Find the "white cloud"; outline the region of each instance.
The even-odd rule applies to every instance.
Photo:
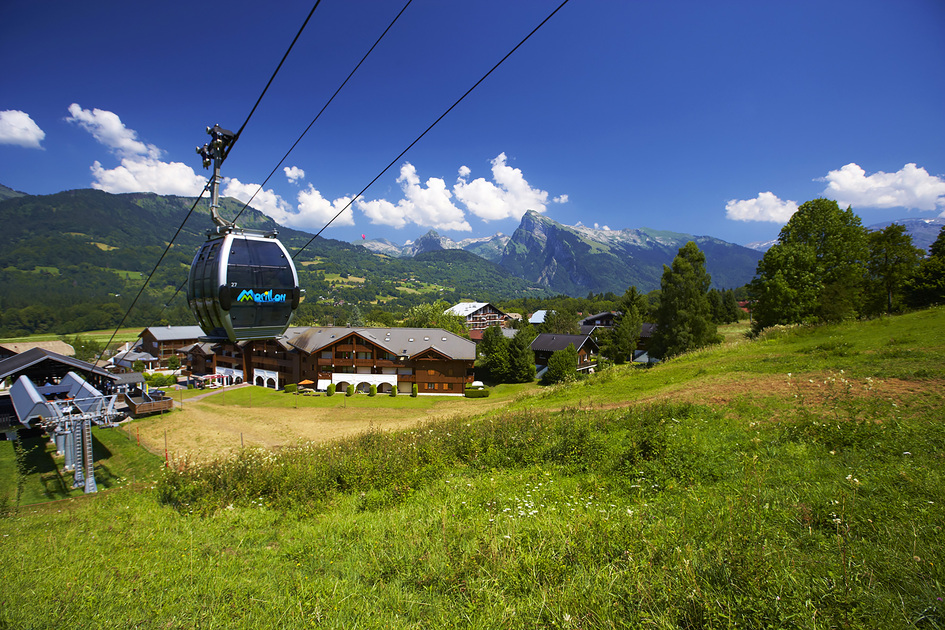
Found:
[[[880,171],[868,176],[862,168],[853,162],[837,170],[830,171],[823,180],[829,183],[823,194],[835,199],[843,206],[883,208],[900,207],[928,211],[932,211],[945,206],[945,181],[940,177],[932,176],[923,168],[917,167],[916,163],[908,163],[896,173],[887,173]]]
[[[311,184],[298,193],[298,210],[271,189],[257,192],[258,184],[243,183],[234,178],[227,178],[223,195],[235,198],[245,203],[256,193],[249,205],[264,213],[281,225],[311,232],[318,232],[340,211],[349,203],[351,197],[344,197],[331,201],[327,200]],[[349,206],[331,226],[354,225],[352,210]]]
[[[548,195],[546,191],[532,188],[524,178],[521,170],[506,165],[507,157],[504,152],[491,161],[494,184],[480,177],[467,183],[466,178],[471,172],[469,168],[464,166],[459,170],[459,178],[453,189],[457,199],[466,205],[470,212],[486,221],[510,218],[520,219],[530,209],[540,212],[545,212]]]
[[[563,204],[568,202],[569,201],[569,197],[566,193],[557,197],[554,197],[552,201],[555,203]]]
[[[35,148],[42,149],[41,142],[45,137],[45,133],[31,118],[27,113],[17,110],[0,111],[0,144],[6,144],[15,145],[27,148]]]
[[[726,203],[726,217],[731,220],[746,221],[765,221],[777,223],[786,223],[797,209],[797,203],[791,200],[783,201],[771,192],[761,192],[755,199],[745,200],[738,200],[732,199]]]
[[[237,199],[244,204],[248,202],[250,206],[266,214],[281,224],[285,224],[282,220],[292,212],[292,206],[271,190],[259,190],[258,184],[240,182],[237,178],[225,178],[225,185],[220,195]]]
[[[137,133],[125,126],[117,115],[112,112],[98,109],[88,110],[82,108],[74,102],[68,108],[71,115],[66,120],[77,124],[91,133],[96,140],[110,149],[121,157],[145,157],[153,159],[159,158],[162,152],[156,146],[144,143],[137,139]]]
[[[116,114],[108,111],[82,109],[77,103],[69,106],[71,115],[66,121],[75,123],[92,134],[95,139],[120,157],[120,165],[108,170],[97,159],[90,168],[93,178],[92,187],[112,193],[145,192],[186,196],[198,196],[206,185],[206,178],[196,173],[191,167],[179,162],[163,162],[159,158],[163,152],[157,147],[140,141],[135,131],[127,128]]]
[[[187,165],[177,162],[168,163],[146,158],[127,158],[122,160],[121,165],[112,169],[106,169],[96,160],[90,170],[94,178],[91,187],[111,193],[148,192],[165,195],[195,196],[200,194],[206,184],[206,179],[198,175]]]
[[[345,208],[341,215],[333,221],[332,226],[351,226],[355,224],[353,215],[352,198],[347,196],[330,201],[326,199],[310,184],[308,188],[299,192],[298,199],[298,216],[290,225],[316,232],[321,229],[337,214]]]
[[[386,200],[358,201],[358,208],[374,223],[399,228],[411,223],[421,226],[444,230],[471,231],[471,226],[465,219],[464,212],[451,202],[452,196],[443,179],[432,177],[422,184],[414,166],[408,162],[401,167],[400,175],[397,180],[405,196],[396,205]]]
[[[287,178],[290,183],[295,184],[300,180],[305,178],[305,174],[304,170],[296,166],[290,167],[284,167],[284,171]]]

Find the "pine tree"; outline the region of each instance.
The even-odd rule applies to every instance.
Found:
[[[666,358],[717,342],[717,327],[712,318],[711,307],[707,296],[712,279],[705,269],[705,256],[694,242],[690,241],[680,249],[671,266],[665,266],[661,282],[661,294],[655,331],[651,349],[654,355]]]

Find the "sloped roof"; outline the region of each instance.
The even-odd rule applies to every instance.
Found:
[[[582,325],[593,325],[592,322],[599,319],[608,319],[613,320],[618,314],[618,312],[610,311],[607,311],[599,313],[587,317],[581,320],[580,323]]]
[[[158,341],[176,341],[194,339],[205,336],[205,334],[199,326],[158,326],[146,328],[139,336],[139,337],[148,332]]]
[[[33,348],[0,362],[0,380],[18,374],[26,374],[32,378],[41,373],[46,373],[50,376],[62,377],[70,371],[74,370],[86,373],[90,372],[104,377],[113,378],[111,374],[102,369],[91,364],[77,359],[39,348]],[[47,361],[49,365],[44,365]]]
[[[466,317],[478,311],[484,307],[489,305],[488,303],[474,302],[461,302],[444,311],[444,313]]]
[[[118,353],[112,358],[114,362],[122,361],[135,362],[133,361],[151,362],[158,361],[158,358],[151,355],[151,354],[144,352],[139,352],[132,350]]]
[[[530,324],[539,324],[544,323],[546,317],[549,311],[543,309],[535,312],[530,316],[528,320]]]
[[[53,352],[65,356],[74,356],[75,352],[74,347],[60,340],[54,340],[50,341],[46,341],[8,342],[0,343],[0,348],[8,351],[14,354],[20,354],[32,348],[39,348]]]
[[[530,346],[533,351],[548,352],[553,352],[562,350],[573,344],[576,350],[580,350],[582,346],[589,343],[596,349],[597,345],[589,335],[573,335],[550,333],[542,333],[535,338]]]
[[[476,356],[475,343],[440,328],[384,328],[312,327],[288,340],[290,344],[299,350],[311,354],[352,335],[356,335],[382,348],[395,355],[410,357],[429,349],[433,349],[453,359],[474,360]]]

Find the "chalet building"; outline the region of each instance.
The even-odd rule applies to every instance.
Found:
[[[116,353],[108,362],[108,368],[113,370],[117,373],[123,373],[132,372],[136,362],[140,362],[144,367],[145,370],[152,370],[156,369],[158,362],[157,358],[146,352],[140,352],[133,350],[127,350]]]
[[[396,386],[399,391],[410,392],[416,383],[420,394],[462,394],[466,384],[473,381],[475,343],[441,329],[321,327],[291,327],[280,338],[266,340],[192,344],[184,349],[193,374],[222,374],[228,384],[246,382],[279,390],[287,384],[310,380],[322,391],[332,383],[341,390],[352,384],[358,391],[368,391],[373,384],[379,392],[386,393]]]
[[[580,372],[590,371],[596,368],[599,351],[598,345],[593,338],[587,335],[572,335],[549,333],[542,333],[537,336],[530,346],[535,355],[536,370],[540,372],[548,366],[548,361],[554,352],[566,349],[570,344],[576,348],[578,355],[576,370]]]
[[[598,328],[612,329],[615,325],[615,321],[620,312],[609,311],[596,314],[585,318],[579,321],[578,326],[581,334],[593,335]]]
[[[288,341],[299,354],[299,379],[316,381],[318,389],[326,389],[332,382],[338,389],[352,385],[359,391],[368,391],[373,384],[379,392],[386,393],[396,386],[399,391],[409,392],[416,383],[420,394],[462,394],[466,384],[474,381],[475,343],[441,329],[417,328],[371,328],[313,327]]]
[[[167,368],[170,357],[179,355],[181,349],[191,346],[199,341],[205,334],[199,326],[161,326],[146,328],[139,336],[140,341],[137,350],[151,355],[157,359],[160,368]]]
[[[471,302],[462,302],[445,311],[444,314],[455,315],[465,317],[467,329],[471,331],[476,330],[483,330],[491,326],[506,326],[511,319],[511,317],[489,303]]]
[[[528,323],[534,326],[537,326],[544,323],[546,318],[550,314],[555,312],[542,309],[534,312],[529,318]]]

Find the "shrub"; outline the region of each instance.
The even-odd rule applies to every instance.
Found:
[[[377,386],[374,384],[370,384],[369,396],[372,397],[376,396],[377,392]]]
[[[355,388],[353,384],[349,384],[347,387],[346,392],[346,396],[351,397],[349,396],[353,396],[355,392]]]
[[[465,388],[465,397],[470,398],[476,398],[489,397],[490,393],[490,390],[482,388]]]
[[[297,384],[286,384],[284,387],[284,392],[287,393],[296,393],[298,388]]]
[[[334,383],[330,383],[327,388],[326,396],[332,396],[335,394],[336,390],[336,386]]]
[[[398,390],[396,386],[393,386],[390,392],[390,396],[392,397],[396,397],[398,394]]]
[[[419,390],[418,386],[415,382],[412,386],[412,390],[411,395],[413,397],[417,397],[419,392]]]

